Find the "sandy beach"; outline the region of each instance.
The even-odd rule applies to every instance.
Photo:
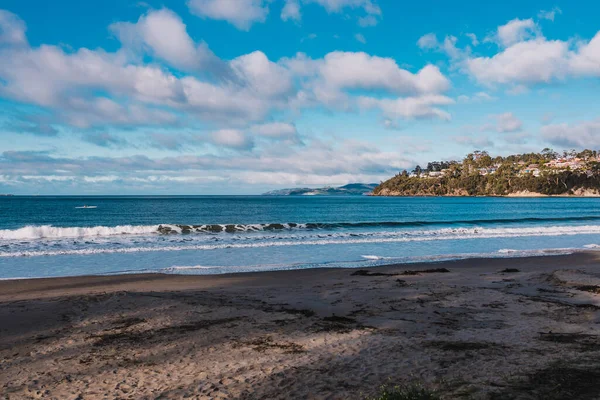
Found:
[[[217,398],[265,399],[292,398],[325,399],[354,399],[376,395],[382,384],[420,383],[445,398],[502,399],[552,399],[567,398],[590,399],[600,398],[600,327],[600,254],[579,252],[574,255],[507,259],[477,259],[429,264],[398,265],[365,269],[317,269],[210,276],[162,275],[158,274],[81,277],[0,281],[0,394],[7,399],[44,398],[69,399],[122,398],[140,399]]]

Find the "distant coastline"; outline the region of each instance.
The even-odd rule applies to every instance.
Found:
[[[354,183],[336,187],[308,188],[294,188],[275,190],[261,194],[264,196],[341,196],[355,196],[370,195],[372,192],[378,185],[374,183]]]

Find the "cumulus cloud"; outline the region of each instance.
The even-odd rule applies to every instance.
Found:
[[[428,33],[419,38],[418,42],[417,40],[417,45],[422,49],[434,49],[438,47],[439,43],[437,37],[434,33]]]
[[[393,93],[402,94],[413,94],[436,93],[448,90],[450,85],[449,81],[440,71],[438,67],[431,65],[427,65],[415,74],[399,67],[393,59],[371,56],[363,52],[333,52],[326,55],[322,63],[319,63],[319,74],[327,85],[342,89],[365,89],[386,90]]]
[[[322,59],[312,59],[301,53],[290,59],[284,59],[279,62],[303,80],[303,84],[297,98],[298,104],[318,104],[338,110],[377,108],[383,111],[384,115],[392,115],[396,118],[436,118],[449,119],[449,114],[438,108],[434,109],[432,105],[449,105],[454,101],[439,95],[450,88],[450,82],[436,66],[428,65],[415,73],[399,67],[394,59],[372,56],[363,52],[342,52],[338,51],[329,53]],[[367,92],[373,92],[380,96],[383,91],[388,97],[378,98]],[[356,89],[365,92],[362,96],[355,96]]]
[[[543,36],[539,27],[532,19],[522,20],[516,19],[498,28],[495,38],[503,47],[499,52],[491,56],[469,57],[460,60],[461,68],[481,84],[489,86],[500,84],[510,85],[516,91],[521,92],[530,85],[562,81],[569,77],[587,77],[600,76],[600,31],[590,40],[549,40]]]
[[[281,12],[281,19],[285,21],[292,20],[297,22],[301,20],[301,14],[300,5],[298,0],[285,0],[285,2]]]
[[[473,46],[477,46],[479,45],[479,41],[476,34],[472,33],[466,33],[465,36],[467,36],[471,41]]]
[[[204,43],[197,45],[188,34],[186,26],[178,15],[167,9],[153,10],[140,17],[137,23],[121,22],[112,24],[109,28],[127,48],[141,51],[149,50],[150,54],[165,61],[174,67],[190,71],[198,70],[218,62],[220,68],[225,67],[224,63],[219,63],[217,58]]]
[[[523,125],[522,121],[518,118],[511,112],[501,114],[489,116],[494,119],[496,123],[484,125],[481,129],[483,131],[495,131],[500,133],[515,132],[520,131]]]
[[[294,124],[283,122],[269,122],[263,124],[255,125],[250,128],[250,131],[257,135],[267,138],[275,140],[282,140],[289,141],[295,143],[301,143],[296,126]]]
[[[262,0],[188,0],[188,7],[192,13],[201,17],[226,21],[230,23],[240,30],[249,30],[252,25],[257,22],[264,22],[269,12],[267,4]]]
[[[517,43],[491,57],[479,57],[468,59],[466,64],[469,73],[478,81],[484,84],[539,83],[550,82],[555,79],[563,79],[569,71],[569,63],[568,59],[569,51],[568,43],[561,41],[548,41],[543,38]]]
[[[554,145],[569,148],[595,148],[600,147],[600,119],[569,124],[566,123],[545,125],[540,129],[541,137]]]
[[[544,10],[541,10],[538,14],[538,18],[547,20],[554,21],[556,15],[562,14],[562,10],[558,7],[554,7],[553,9],[548,11]]]
[[[325,8],[329,12],[335,13],[340,12],[344,9],[349,7],[354,8],[360,8],[364,10],[367,14],[376,15],[380,15],[381,11],[380,7],[374,1],[370,0],[308,0],[307,2],[315,3],[319,4]]]
[[[403,119],[438,118],[444,120],[451,120],[450,114],[439,107],[447,105],[454,104],[453,100],[445,96],[439,95],[422,95],[424,96],[393,99],[381,99],[369,97],[360,97],[359,104],[363,109],[377,108],[381,109],[384,115],[389,118],[394,119],[402,118]]]
[[[354,35],[355,39],[359,42],[363,44],[366,44],[366,39],[363,34],[358,33]]]
[[[254,142],[251,137],[244,132],[239,130],[233,129],[223,129],[211,133],[212,143],[222,146],[234,149],[241,150],[251,150],[254,146]]]
[[[465,56],[469,53],[470,49],[462,50],[457,47],[456,44],[458,40],[455,36],[447,35],[442,42],[438,41],[437,35],[433,33],[429,33],[421,37],[417,42],[418,47],[424,50],[431,50],[440,52],[445,54],[453,60],[466,57]]]
[[[514,44],[534,37],[539,34],[539,29],[536,23],[531,19],[523,20],[516,18],[503,25],[498,27],[496,37],[495,39],[504,47],[508,47]]]
[[[377,25],[379,21],[378,20],[375,16],[371,15],[367,15],[367,16],[360,17],[358,20],[358,25],[362,27],[372,27]]]
[[[0,9],[0,45],[6,44],[15,45],[22,45],[27,43],[25,32],[26,32],[26,24],[18,16],[8,11]]]
[[[362,27],[369,27],[377,25],[382,14],[381,9],[374,0],[301,0],[305,4],[316,4],[321,6],[329,13],[339,13],[349,8],[361,10],[366,14],[358,18],[358,25]],[[281,17],[283,21],[292,20],[299,23],[301,17],[301,9],[300,0],[285,0],[281,13]]]
[[[483,92],[478,92],[472,95],[461,95],[457,97],[457,101],[461,103],[477,103],[496,100],[496,97],[492,96],[491,95],[487,93],[482,91]]]

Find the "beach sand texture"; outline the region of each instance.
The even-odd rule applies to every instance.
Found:
[[[211,276],[131,275],[0,281],[0,394],[7,399],[49,398],[66,399],[127,398],[135,399],[224,398],[259,399],[354,399],[376,394],[381,384],[418,381],[447,398],[501,399],[512,398],[559,398],[596,399],[600,392],[600,256],[593,253],[578,253],[574,255],[512,259],[481,259],[428,264],[396,265],[363,270],[341,269],[318,269]],[[511,267],[519,272],[500,272]]]

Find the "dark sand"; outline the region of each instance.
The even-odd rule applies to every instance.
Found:
[[[600,399],[600,254],[591,252],[562,256],[504,259],[477,259],[439,263],[377,267],[362,273],[349,269],[318,269],[207,276],[158,275],[151,274],[0,281],[0,398],[94,399],[99,398],[233,398],[256,399],[293,398],[337,399],[360,398],[375,394],[381,384],[419,381],[445,398],[502,399]],[[404,273],[408,271],[438,270],[425,273]],[[509,267],[519,272],[501,272]]]

